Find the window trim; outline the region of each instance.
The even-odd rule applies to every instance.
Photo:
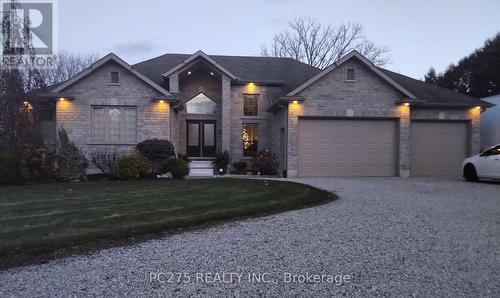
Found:
[[[185,114],[188,115],[208,116],[213,116],[217,115],[218,103],[213,99],[203,92],[200,92],[195,95],[186,100],[185,100],[184,104],[185,108]],[[211,101],[215,104],[215,106],[214,113],[189,113],[188,111],[187,104],[196,97],[200,95],[201,94],[202,94]]]
[[[245,155],[244,141],[243,138],[243,126],[246,125],[255,125],[256,127],[256,141],[252,141],[257,143],[256,146],[255,154],[259,152],[259,131],[260,123],[250,122],[243,122],[241,125],[241,134],[242,154],[243,158],[249,158],[253,157],[253,154],[249,155]]]
[[[116,70],[116,71],[114,70],[109,72],[109,85],[115,86],[119,86],[120,84],[121,76],[120,71]],[[117,81],[116,83],[112,81],[112,73],[117,73]]]
[[[110,145],[114,144],[123,145],[133,145],[137,144],[138,128],[138,107],[131,105],[91,105],[91,145]],[[110,108],[116,108],[121,110],[130,109],[135,109],[135,139],[126,140],[124,139],[125,133],[125,117],[120,117],[120,135],[121,139],[116,141],[111,141],[109,137],[109,124],[107,121],[106,112],[104,115],[104,140],[96,140],[94,132],[94,109],[102,107],[105,111]]]
[[[256,93],[243,93],[243,117],[249,118],[253,118],[261,116],[260,115],[259,106],[260,108],[260,94]],[[245,115],[245,99],[247,96],[250,97],[255,97],[256,99],[257,112],[256,115]]]
[[[346,67],[346,71],[345,82],[354,82],[358,81],[356,79],[356,69],[353,67]],[[350,70],[354,71],[353,72],[353,79],[349,79],[349,75],[348,75]]]

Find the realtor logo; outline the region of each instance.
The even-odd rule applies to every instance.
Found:
[[[55,68],[57,55],[57,37],[56,0],[3,0],[1,8],[2,12],[2,40],[1,44],[2,56],[2,67],[18,69],[27,68]]]

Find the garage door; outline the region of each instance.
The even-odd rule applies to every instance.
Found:
[[[349,120],[331,119],[325,120],[321,119],[299,119],[298,128],[298,176],[393,176],[397,174],[397,162],[398,158],[397,141],[397,120]]]
[[[411,122],[411,144],[410,148],[411,160],[411,165],[410,172],[411,176],[445,176],[460,175],[461,171],[461,165],[468,152],[467,148],[468,140],[468,122]]]

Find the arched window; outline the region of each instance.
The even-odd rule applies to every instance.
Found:
[[[195,96],[186,102],[186,107],[187,113],[192,114],[215,114],[216,112],[216,104],[213,100],[208,97],[203,93],[199,93],[199,94]]]

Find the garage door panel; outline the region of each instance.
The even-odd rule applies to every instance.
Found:
[[[396,139],[397,141],[397,122],[392,120],[330,120],[300,119],[299,123],[298,142],[298,174],[302,176],[392,176],[396,175],[397,153]]]
[[[411,159],[411,166],[410,171],[412,176],[455,176],[461,174],[461,165],[464,159],[467,155],[468,133],[468,122],[450,122],[440,121],[432,122],[416,121],[411,123],[411,145],[410,149]]]

